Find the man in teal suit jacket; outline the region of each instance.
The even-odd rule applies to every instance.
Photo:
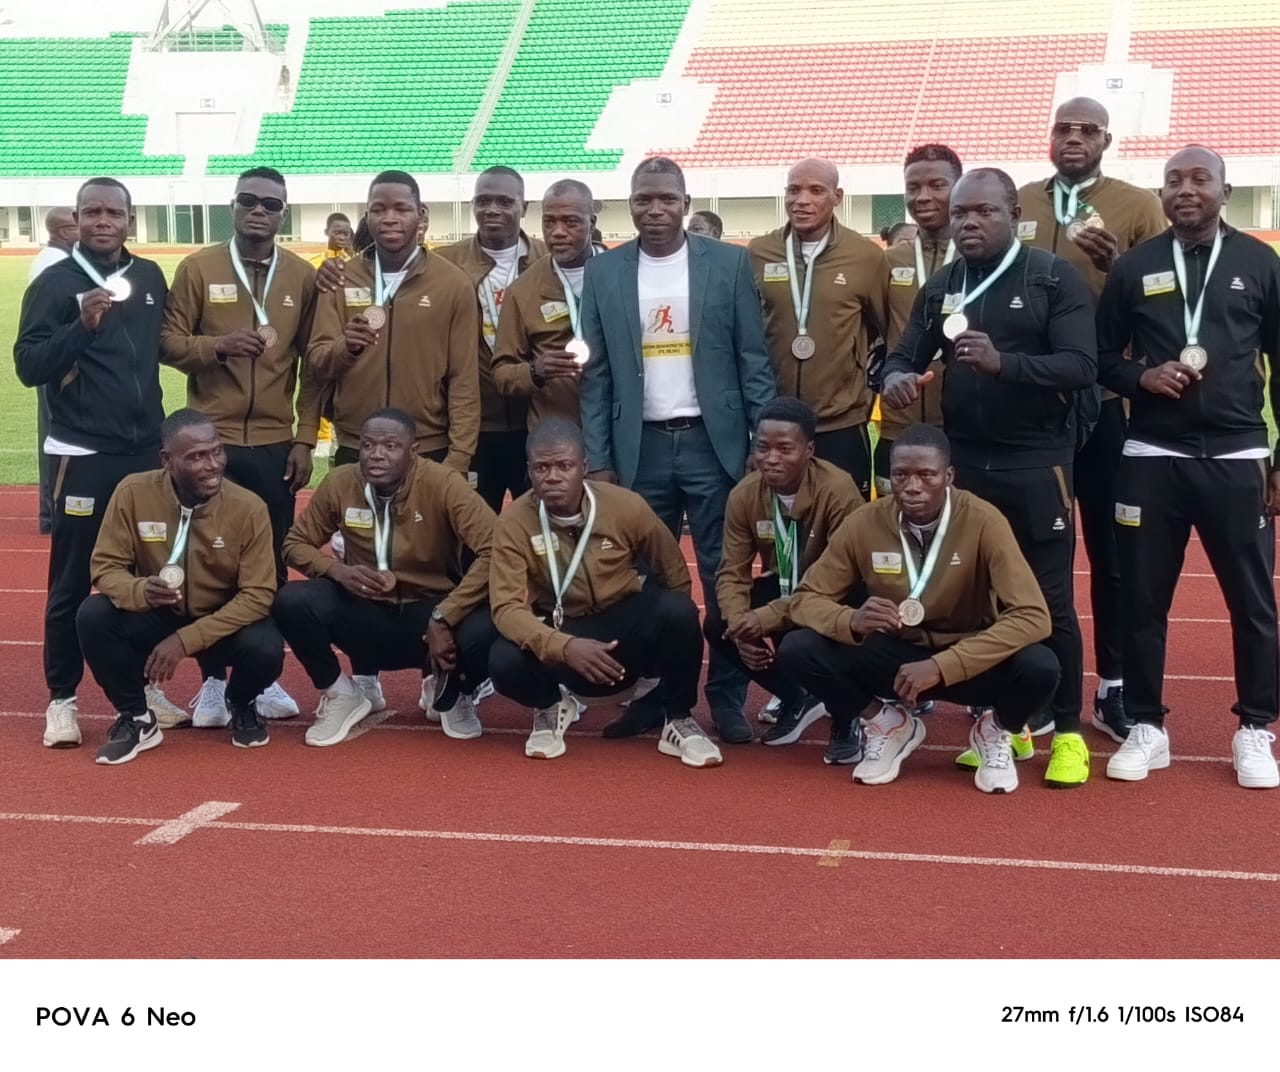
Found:
[[[680,167],[664,157],[643,161],[633,174],[630,207],[639,238],[587,262],[579,334],[590,350],[580,387],[582,424],[592,478],[614,481],[640,494],[676,536],[687,514],[705,600],[713,605],[727,496],[744,473],[758,412],[778,393],[765,342],[761,305],[745,249],[684,232],[683,222],[690,203]],[[753,733],[743,714],[747,678],[713,651],[706,686],[707,701],[722,741],[749,742]],[[623,728],[638,733],[661,724],[661,714],[640,701],[632,706]]]

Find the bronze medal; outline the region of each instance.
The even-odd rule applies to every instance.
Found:
[[[165,565],[159,570],[158,577],[170,589],[177,590],[182,587],[185,579],[185,571],[181,566],[175,563],[170,563]]]
[[[363,310],[362,315],[371,328],[375,331],[381,330],[385,325],[387,321],[386,309],[378,305],[372,305]]]

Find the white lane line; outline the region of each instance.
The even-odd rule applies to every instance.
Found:
[[[0,588],[0,593],[7,594],[38,594],[43,595],[47,594],[47,589],[43,588]]]
[[[20,934],[22,930],[15,928],[4,928],[0,927],[0,946],[9,942]]]
[[[19,821],[80,824],[109,825],[157,826],[164,824],[167,820],[158,818],[152,819],[147,818],[67,815],[43,813],[0,812],[0,821]]]
[[[0,640],[0,645],[7,646],[21,646],[34,647],[43,645],[43,641],[13,640]]]
[[[241,804],[234,802],[208,801],[159,826],[135,842],[138,846],[161,845],[172,845],[200,828],[209,826],[220,817],[239,808]]]

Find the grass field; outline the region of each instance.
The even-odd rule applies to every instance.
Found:
[[[35,483],[37,454],[35,392],[18,382],[12,359],[12,349],[16,335],[21,301],[26,285],[30,258],[18,256],[1,256],[0,261],[0,485]],[[161,368],[161,376],[166,412],[178,408],[185,402],[185,378],[171,369]],[[161,254],[153,256],[170,279],[181,258],[178,254]],[[326,462],[317,458],[313,486],[327,469]]]

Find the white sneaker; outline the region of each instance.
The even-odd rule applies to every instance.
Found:
[[[1239,786],[1246,788],[1274,788],[1280,785],[1280,770],[1271,749],[1275,734],[1261,727],[1242,725],[1235,734],[1233,740],[1233,763]]]
[[[43,737],[43,746],[49,748],[74,748],[82,744],[82,736],[77,722],[78,706],[75,696],[66,699],[50,701],[46,711],[46,726]]]
[[[295,717],[299,714],[299,708],[296,702],[277,681],[264,690],[257,698],[255,704],[258,714],[263,718],[269,720],[283,720]]]
[[[445,735],[456,740],[468,740],[478,738],[482,733],[482,726],[476,712],[474,703],[470,695],[460,694],[453,707],[440,713],[440,724]]]
[[[782,705],[781,701],[778,697],[772,696],[763,708],[761,708],[756,715],[757,721],[767,724],[775,724],[777,721],[777,715],[780,710]]]
[[[188,709],[182,708],[170,701],[162,690],[149,682],[145,687],[145,699],[148,707],[156,716],[158,725],[163,729],[170,729],[190,723],[193,719]]]
[[[354,686],[360,692],[370,701],[372,714],[386,710],[387,705],[380,681],[380,676],[376,675],[353,675],[351,679]]]
[[[525,746],[526,757],[546,760],[557,758],[566,752],[564,736],[568,727],[575,719],[576,704],[573,697],[562,694],[562,699],[553,706],[535,710],[533,728]]]
[[[720,765],[724,761],[720,751],[691,716],[678,719],[666,721],[658,741],[658,751],[664,755],[679,756],[683,764],[697,768]]]
[[[1137,722],[1131,728],[1128,736],[1118,750],[1109,758],[1106,770],[1107,777],[1115,780],[1136,781],[1145,779],[1151,770],[1166,769],[1170,764],[1169,740],[1166,730],[1149,723]]]
[[[335,532],[330,539],[330,546],[334,558],[341,562],[345,561],[345,541],[343,535],[339,532]]]
[[[230,724],[231,717],[225,701],[226,681],[210,677],[205,680],[199,692],[188,705],[193,711],[192,725],[196,728],[221,728]]]
[[[355,725],[371,713],[371,705],[366,696],[352,684],[345,675],[341,675],[334,685],[324,691],[316,711],[316,722],[306,730],[305,744],[321,747],[336,745],[345,740]]]
[[[868,785],[888,784],[897,778],[903,761],[923,742],[926,732],[923,722],[894,704],[885,704],[877,716],[864,724],[863,758],[854,768],[852,774],[853,781]]]
[[[1012,755],[1011,734],[999,725],[992,712],[988,711],[971,727],[969,739],[971,748],[978,754],[979,765],[975,773],[975,786],[984,793],[1010,793],[1017,789],[1018,778]]]

